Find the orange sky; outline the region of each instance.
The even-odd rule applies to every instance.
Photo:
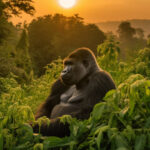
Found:
[[[150,0],[77,0],[77,5],[70,9],[65,9],[61,7],[58,3],[58,0],[34,0],[35,2],[35,8],[36,10],[35,17],[44,15],[48,14],[61,13],[65,15],[70,16],[77,13],[82,17],[84,18],[86,22],[91,23],[95,23],[103,21],[123,20],[132,19],[150,19]],[[28,15],[22,15],[22,18],[13,18],[13,22],[15,23],[21,21],[26,20],[29,22],[32,18]]]

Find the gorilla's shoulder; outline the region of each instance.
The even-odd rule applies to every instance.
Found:
[[[112,89],[116,89],[115,83],[114,82],[110,74],[107,72],[103,70],[100,70],[98,71],[94,73],[93,73],[92,77],[92,81],[95,85],[95,86],[99,87],[100,85],[101,87],[104,86],[105,88]]]

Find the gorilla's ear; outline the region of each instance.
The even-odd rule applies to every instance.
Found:
[[[87,69],[89,66],[89,61],[85,59],[84,61],[83,59],[83,64]]]

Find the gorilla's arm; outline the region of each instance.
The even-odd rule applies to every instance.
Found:
[[[61,137],[68,136],[70,135],[69,124],[67,123],[65,124],[61,123],[59,118],[55,118],[57,119],[50,119],[50,125],[44,124],[43,123],[41,127],[40,128],[40,133],[45,136],[56,136]],[[39,125],[35,125],[33,128],[34,132],[35,133],[39,133]]]
[[[35,118],[37,119],[43,116],[48,116],[46,117],[50,118],[50,115],[52,110],[54,106],[60,103],[60,95],[66,91],[69,87],[63,84],[59,78],[52,86],[51,90],[51,94],[48,97],[45,102],[43,102],[38,109],[37,114],[36,112]]]
[[[39,127],[39,125],[37,124],[34,126],[32,125],[34,133],[39,133],[39,129],[40,127],[40,133],[45,136],[56,136],[60,137],[69,136],[70,134],[69,124],[67,123],[65,123],[65,124],[60,121],[60,118],[53,118],[55,119],[50,119],[50,124],[48,125],[45,123],[41,123],[43,124]],[[83,108],[81,111],[75,112],[74,112],[70,114],[71,116],[81,120],[88,119],[90,116],[90,114],[93,108],[91,107],[85,107],[87,108]]]
[[[40,133],[45,136],[56,136],[60,137],[69,136],[70,134],[69,124],[67,123],[63,124],[65,123],[60,122],[60,119],[58,118],[54,118],[56,119],[50,119],[50,125],[48,125],[45,123],[43,123],[40,127]],[[81,120],[88,119],[90,116],[90,114],[93,108],[91,107],[87,107],[89,108],[86,108],[77,113],[74,113],[70,114],[71,116]],[[32,124],[33,128],[34,133],[39,133],[39,126],[37,123],[34,127]]]
[[[86,97],[87,97],[86,99],[87,103],[85,103],[93,107],[96,104],[101,101],[102,101],[102,100],[105,95],[109,90],[116,89],[115,83],[114,82],[110,75],[106,72],[102,70],[101,71],[95,72],[91,77],[88,89],[87,92],[88,90]]]

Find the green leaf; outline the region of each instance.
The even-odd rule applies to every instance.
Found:
[[[125,147],[120,147],[116,149],[119,150],[130,150]]]
[[[150,132],[147,136],[147,148],[150,149]]]
[[[150,117],[148,117],[145,124],[145,128],[150,128]]]
[[[92,118],[95,120],[100,120],[102,116],[103,112],[104,113],[106,109],[106,103],[101,103],[97,104],[94,108],[94,109],[92,113]]]
[[[103,133],[104,132],[100,131],[96,139],[96,143],[97,143],[98,150],[100,150],[100,145],[103,137]]]
[[[109,128],[109,126],[103,126],[99,128],[95,131],[96,132],[93,134],[97,135],[95,134],[99,134],[99,132],[104,132],[108,130]]]
[[[0,150],[3,150],[3,137],[1,133],[0,136]]]
[[[109,126],[105,126],[98,128],[95,132],[94,134],[96,135],[97,133],[98,135],[96,139],[97,146],[99,150],[100,150],[100,146],[103,136],[103,132],[104,132],[109,129]]]
[[[135,97],[130,97],[129,105],[130,107],[129,115],[132,115],[133,112],[135,107],[136,101],[135,102]]]
[[[136,136],[134,148],[136,150],[145,150],[146,140],[146,135],[143,134],[141,135]]]
[[[126,148],[127,150],[128,146],[128,142],[125,137],[124,137],[121,135],[117,134],[115,137],[115,141],[117,148]]]
[[[60,121],[65,124],[66,122],[70,124],[71,124],[76,121],[76,120],[69,115],[62,115],[64,116],[60,117]]]
[[[44,147],[44,149],[54,148],[59,147],[69,146],[77,143],[73,141],[71,141],[69,137],[62,138],[56,137],[49,137],[45,139],[43,143]]]
[[[111,91],[107,92],[104,98],[104,100],[108,100],[113,97],[113,96],[116,92],[116,90],[109,90]]]
[[[42,143],[38,143],[35,145],[34,146],[33,150],[43,150],[43,144]]]

